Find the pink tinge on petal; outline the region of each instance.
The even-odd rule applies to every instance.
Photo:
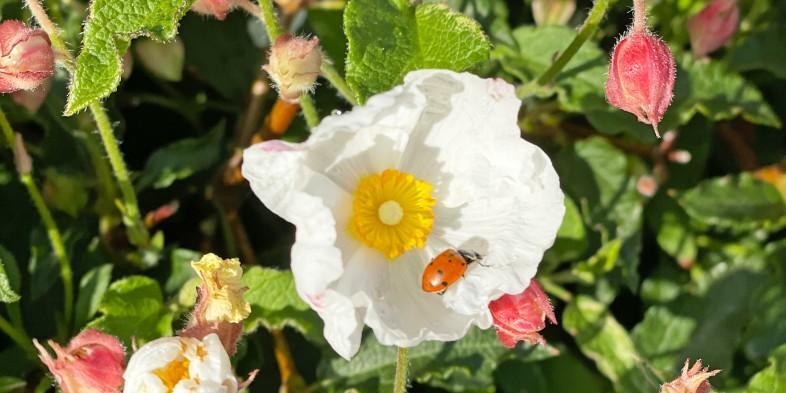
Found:
[[[515,96],[515,89],[513,85],[504,80],[499,78],[488,79],[490,96],[496,101],[500,101],[506,97],[511,97]]]
[[[259,148],[267,152],[275,152],[292,151],[296,149],[287,144],[279,140],[273,140],[267,141],[259,144]]]
[[[52,358],[50,354],[37,340],[32,340],[39,352],[39,357],[53,375],[57,383],[64,393],[114,393],[118,392],[123,382],[123,375],[125,352],[121,343],[117,338],[100,332],[94,329],[87,329],[74,338],[65,349],[50,339],[49,345],[55,353],[56,358]]]
[[[525,341],[533,344],[545,342],[538,332],[546,327],[546,318],[556,325],[557,321],[548,297],[538,283],[533,278],[528,288],[518,295],[505,295],[490,303],[489,307],[498,336],[503,344],[508,347],[513,347],[517,341]]]
[[[32,90],[36,88],[54,73],[54,54],[48,36],[43,30],[31,28],[21,22],[13,20],[7,20],[0,24],[0,93],[8,93],[20,90]]]
[[[736,33],[739,22],[739,11],[736,0],[713,0],[708,4],[698,13],[690,18],[687,23],[687,27],[691,43],[691,48],[696,56],[702,57],[718,49],[727,43],[733,36]]]

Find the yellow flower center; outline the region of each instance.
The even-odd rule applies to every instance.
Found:
[[[174,388],[181,380],[190,378],[189,373],[189,361],[186,359],[177,359],[172,361],[165,366],[155,370],[152,372],[160,379],[167,389],[167,393],[173,392]]]
[[[370,175],[362,179],[354,193],[352,216],[350,223],[350,232],[368,246],[378,250],[391,260],[396,258],[414,247],[423,247],[426,239],[430,233],[434,219],[433,207],[437,201],[431,196],[432,184],[419,180],[409,174],[393,169],[387,169],[380,173]]]

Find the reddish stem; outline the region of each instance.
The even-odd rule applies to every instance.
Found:
[[[634,16],[633,27],[632,29],[633,33],[643,33],[647,30],[646,17],[646,9],[645,0],[633,0],[633,6]]]

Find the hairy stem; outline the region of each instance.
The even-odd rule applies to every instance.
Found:
[[[589,38],[594,34],[607,11],[612,0],[596,0],[585,21],[575,38],[546,71],[533,81],[519,88],[517,92],[519,96],[523,98],[532,94],[542,87],[552,82]]]
[[[358,104],[352,91],[344,79],[329,59],[323,59],[321,67],[322,76],[332,84],[345,100],[354,106]]]
[[[302,112],[305,118],[307,124],[310,129],[314,128],[320,123],[320,119],[313,100],[309,94],[305,93],[306,94],[301,95],[299,100]]]
[[[265,26],[270,42],[271,46],[281,34],[281,28],[275,10],[274,6],[271,0],[259,0],[259,5],[261,12],[261,18]]]
[[[32,359],[36,359],[36,351],[32,344],[31,340],[24,331],[16,327],[11,324],[4,318],[0,315],[0,331],[2,331],[17,344],[20,348],[24,349],[27,355]]]
[[[69,327],[71,322],[73,303],[73,277],[70,260],[67,254],[61,233],[56,224],[49,208],[45,203],[40,190],[28,170],[20,173],[20,181],[26,188],[33,204],[41,218],[46,229],[50,244],[60,266],[60,273],[64,288],[64,318],[66,326]],[[18,156],[23,153],[17,151],[15,147],[15,141],[14,132],[3,110],[0,107],[0,127],[11,150]]]
[[[67,68],[70,68],[72,61],[70,52],[61,37],[60,31],[55,24],[51,20],[41,4],[38,0],[25,0],[26,4],[34,17],[43,30],[47,33],[54,48],[58,53],[66,57],[68,64]]]
[[[633,7],[634,16],[632,32],[636,33],[641,33],[645,32],[647,28],[646,21],[646,9],[645,0],[633,0],[634,8]]]
[[[404,393],[406,390],[407,380],[408,358],[408,348],[398,348],[393,392],[396,393]]]
[[[131,182],[127,168],[122,156],[117,140],[114,135],[110,121],[103,107],[97,102],[92,102],[89,106],[91,112],[96,122],[97,127],[111,166],[120,189],[121,195],[123,199],[123,209],[124,223],[127,227],[129,238],[133,244],[142,247],[148,246],[149,240],[149,235],[145,226],[142,220],[135,191]]]
[[[250,14],[260,19],[262,16],[260,8],[249,0],[236,0],[236,4]]]

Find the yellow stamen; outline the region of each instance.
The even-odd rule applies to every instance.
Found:
[[[388,169],[383,172],[367,176],[360,181],[353,197],[353,209],[350,230],[357,238],[368,246],[378,250],[391,260],[396,258],[414,247],[423,247],[426,239],[431,231],[434,218],[433,210],[436,200],[431,196],[432,188],[431,184],[417,179],[412,175],[393,169]]]
[[[160,379],[167,389],[167,393],[173,392],[175,386],[182,380],[190,378],[189,371],[189,361],[186,359],[177,359],[172,361],[164,367],[154,370],[153,373]]]

